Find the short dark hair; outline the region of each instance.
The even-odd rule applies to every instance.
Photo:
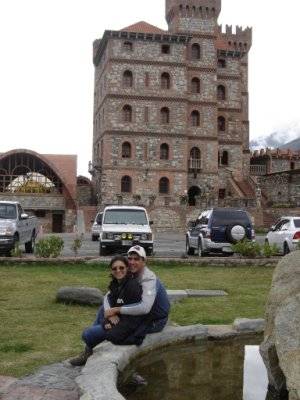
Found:
[[[129,267],[129,263],[127,257],[125,257],[121,255],[117,255],[115,256],[111,259],[111,260],[109,264],[109,268],[111,268],[113,264],[117,261],[119,261],[123,262],[126,266],[128,269]]]

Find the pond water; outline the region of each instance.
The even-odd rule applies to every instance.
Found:
[[[242,340],[231,339],[231,340],[196,342],[169,347],[162,350],[156,350],[135,360],[123,373],[120,378],[119,390],[127,400],[265,400],[267,392],[267,374],[259,352],[258,344],[261,338],[249,338]],[[147,384],[135,386],[131,383],[134,372],[144,378]]]

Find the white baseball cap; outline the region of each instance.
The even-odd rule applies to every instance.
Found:
[[[144,248],[138,245],[136,245],[134,246],[129,249],[127,254],[129,255],[131,253],[135,253],[139,255],[139,256],[145,260],[146,260],[146,253]]]

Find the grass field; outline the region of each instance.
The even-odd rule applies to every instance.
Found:
[[[82,349],[81,330],[92,322],[96,312],[95,307],[68,306],[56,303],[55,296],[58,289],[63,286],[93,286],[105,291],[109,281],[109,274],[106,265],[82,265],[59,266],[43,265],[28,266],[30,265],[0,266],[0,375],[21,376],[32,372],[40,366],[65,359],[75,354]],[[212,324],[229,324],[237,317],[259,318],[264,316],[264,308],[267,294],[270,288],[273,268],[247,268],[197,267],[193,265],[169,263],[150,265],[164,283],[168,289],[220,289],[228,292],[229,296],[220,298],[194,299],[187,299],[172,306],[171,319],[178,324],[185,325],[197,323]]]

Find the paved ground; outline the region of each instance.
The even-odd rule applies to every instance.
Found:
[[[181,257],[185,252],[185,233],[179,233],[171,232],[169,233],[156,233],[154,247],[155,255],[159,257]],[[83,243],[82,247],[79,252],[78,256],[93,256],[97,257],[99,253],[99,242],[92,242],[90,234],[86,234]],[[73,234],[62,234],[63,240],[64,238],[65,246],[62,255],[65,256],[73,256],[74,254],[71,248],[75,235]],[[257,239],[259,243],[264,243],[264,236],[258,236]]]

